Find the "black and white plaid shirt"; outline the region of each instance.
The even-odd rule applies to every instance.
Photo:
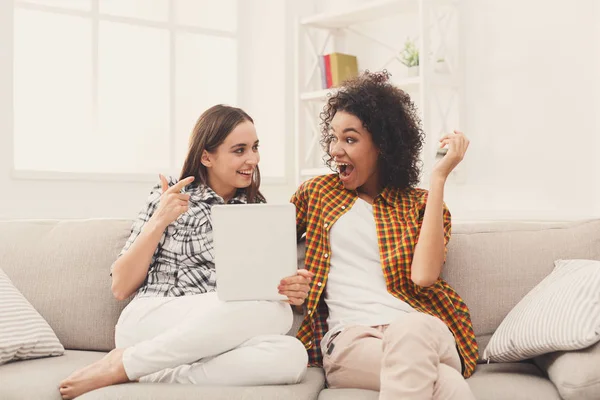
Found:
[[[216,286],[211,211],[213,204],[224,204],[224,200],[208,186],[191,184],[181,192],[190,194],[189,209],[176,220],[167,227],[153,255],[146,279],[137,292],[136,297],[171,296],[179,296],[206,293],[215,291]],[[143,227],[158,207],[162,190],[159,183],[153,189],[144,208],[133,225],[130,236],[120,254],[121,255],[128,249],[139,235]],[[240,192],[227,204],[241,204],[246,203],[246,193]],[[169,186],[174,185],[178,179],[168,177]]]

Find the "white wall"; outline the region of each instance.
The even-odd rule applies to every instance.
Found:
[[[293,127],[293,28],[292,24],[295,10],[292,2],[276,0],[253,0],[251,1],[239,1],[240,55],[240,63],[242,67],[239,78],[240,104],[254,119],[261,144],[261,166],[279,169],[281,171],[278,183],[260,185],[269,202],[288,202],[294,190]]]
[[[594,47],[595,27],[599,21],[594,12],[594,0],[582,0],[575,3],[539,0],[524,2],[515,0],[500,2],[493,0],[463,0],[461,18],[465,91],[466,122],[463,128],[472,139],[468,162],[466,185],[449,187],[447,199],[457,217],[466,219],[489,218],[586,218],[597,212],[599,178],[596,158],[599,130],[596,120],[599,72],[598,55],[600,51],[597,40]]]
[[[600,27],[600,7],[595,0],[580,0],[576,2],[537,0],[460,0],[460,41],[463,57],[464,104],[466,120],[457,128],[465,131],[472,143],[461,170],[460,180],[447,184],[446,198],[455,219],[568,219],[600,216],[600,158],[596,153],[600,151]],[[328,0],[329,6],[320,2],[319,7],[325,10],[339,7],[340,0]]]
[[[594,113],[596,117],[596,124],[595,143],[593,147],[594,155],[596,162],[595,174],[593,183],[596,188],[595,204],[596,206],[595,215],[600,215],[600,157],[597,155],[600,154],[600,2],[594,2],[595,12],[593,13],[595,22],[595,37],[592,41],[592,48],[595,48],[596,59],[595,65],[596,69],[595,92],[595,106]]]
[[[152,186],[153,182],[110,182],[26,180],[15,179],[10,175],[13,163],[12,144],[13,112],[12,107],[12,62],[1,62],[0,67],[0,219],[25,218],[82,218],[115,217],[133,218],[142,206]],[[283,136],[292,132],[293,117],[286,114],[292,111],[284,100],[291,97],[291,78],[286,76],[291,73],[289,66],[291,54],[291,25],[283,23],[287,11],[278,0],[254,0],[250,8],[249,2],[240,1],[240,14],[242,18],[242,45],[247,49],[240,54],[241,60],[248,62],[249,67],[240,69],[240,102],[255,117],[259,132],[268,130],[281,133],[281,138],[265,143],[267,135],[263,135],[263,153],[266,149],[272,154],[283,142]],[[12,5],[10,1],[0,1],[0,60],[12,60]],[[294,189],[293,185],[282,179],[271,184],[263,184],[262,189],[267,198],[274,203],[288,201]],[[288,171],[292,183],[293,159],[280,152],[274,156],[263,157],[263,161],[280,165]],[[266,81],[272,83],[264,87],[259,84]]]

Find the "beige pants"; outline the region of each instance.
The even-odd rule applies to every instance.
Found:
[[[390,325],[374,327],[362,326],[351,326],[346,328],[323,345],[324,365],[329,388],[356,388],[380,391],[380,399],[426,400],[437,399],[455,399],[466,400],[475,399],[467,383],[461,374],[461,363],[454,337],[442,320],[422,313],[415,312],[406,314]]]

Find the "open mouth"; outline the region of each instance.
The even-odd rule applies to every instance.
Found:
[[[348,179],[353,172],[355,167],[351,164],[347,163],[337,163],[337,165],[340,177],[344,180]]]

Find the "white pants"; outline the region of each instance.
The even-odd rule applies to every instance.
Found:
[[[115,338],[117,348],[124,348],[123,365],[129,379],[144,382],[188,383],[202,385],[226,385],[231,386],[299,383],[305,375],[308,358],[305,348],[295,337],[285,335],[291,327],[293,318],[290,306],[284,302],[264,301],[221,302],[215,292],[206,294],[176,297],[151,297],[134,299],[123,311],[117,324]]]

